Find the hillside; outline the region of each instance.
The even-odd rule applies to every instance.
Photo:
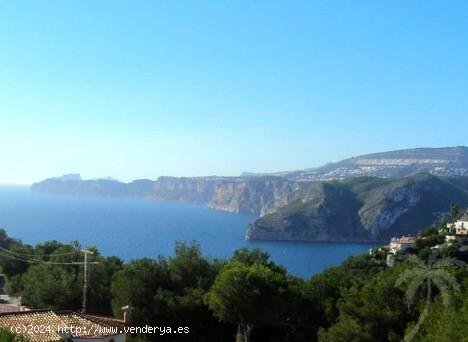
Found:
[[[327,164],[319,168],[285,172],[274,173],[274,175],[297,181],[317,181],[343,179],[351,177],[369,176],[374,177],[390,178],[403,177],[424,172],[440,176],[468,176],[468,147],[464,146],[456,147],[434,148],[421,148],[400,150],[370,154],[354,157],[337,162]],[[251,173],[247,173],[251,177],[255,175]]]
[[[389,180],[371,178],[356,178],[340,182],[329,182],[321,183],[320,191],[297,199],[274,212],[258,219],[249,226],[246,236],[250,239],[273,240],[328,241],[348,242],[353,241],[367,242],[386,241],[393,236],[404,234],[414,234],[424,227],[432,223],[446,213],[451,203],[456,202],[464,206],[468,206],[468,188],[465,182],[442,178],[427,174],[420,174],[409,177]]]

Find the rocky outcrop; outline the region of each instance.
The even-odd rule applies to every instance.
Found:
[[[275,177],[263,177],[245,180],[225,181],[216,185],[214,189],[213,195],[208,205],[213,208],[216,209],[240,213],[249,213],[258,214],[261,216],[272,212],[285,205],[296,198],[312,191],[315,186],[313,183],[291,182],[281,178]]]
[[[203,177],[195,178],[183,177],[179,178],[173,177],[159,177],[156,181],[152,182],[148,197],[160,200],[165,200],[189,202],[208,203],[212,197],[216,187],[220,183],[224,181],[224,178],[212,177]]]
[[[73,178],[72,179],[60,177],[58,178],[51,178],[32,185],[31,190],[38,193],[53,195],[70,196],[84,196],[107,197],[124,197],[128,195],[128,188],[126,184],[116,181],[99,179],[93,180],[84,180]]]
[[[274,240],[303,241],[365,242],[371,241],[371,236],[361,225],[358,212],[361,203],[350,190],[343,187],[325,183],[318,185],[315,191],[308,195],[298,199],[270,214],[266,215],[249,225],[246,235],[247,239]]]
[[[394,235],[407,234],[414,234],[424,227],[432,223],[439,218],[441,213],[446,212],[452,202],[456,202],[463,206],[468,206],[468,189],[455,186],[449,181],[427,174],[419,174],[411,177],[388,181],[378,180],[371,178],[353,179],[342,182],[323,183],[321,190],[293,201],[287,205],[270,214],[263,216],[250,225],[246,235],[248,239],[316,241],[326,241],[349,242],[354,241],[369,242],[386,241]]]

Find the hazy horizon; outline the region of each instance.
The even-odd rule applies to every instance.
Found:
[[[45,2],[27,2],[1,4],[0,18],[3,33],[0,37],[0,137],[1,155],[0,184],[28,184],[66,173],[80,173],[84,178],[113,177],[122,181],[162,176],[236,176],[244,172],[270,172],[311,168],[361,154],[419,147],[439,147],[467,145],[466,128],[468,124],[468,75],[466,34],[468,25],[464,17],[468,10],[468,3],[456,0],[449,5],[430,1],[420,3],[363,1],[358,5],[346,2],[318,3],[303,1],[255,3],[246,1],[232,2],[199,1],[178,3],[113,1]]]
[[[245,170],[238,174],[233,175],[211,174],[189,175],[179,174],[181,175],[157,175],[153,177],[119,179],[110,175],[100,175],[96,176],[88,175],[84,175],[79,172],[64,172],[53,175],[50,175],[41,179],[37,179],[30,183],[1,183],[0,181],[0,186],[6,186],[10,185],[15,186],[29,186],[34,183],[39,182],[48,178],[61,177],[67,175],[80,175],[81,179],[85,180],[102,179],[107,179],[127,183],[135,180],[142,179],[148,179],[155,180],[159,177],[167,176],[168,177],[237,177],[242,175],[242,173],[250,173],[265,174],[283,172],[290,172],[300,170],[317,168],[323,166],[328,163],[324,163],[324,164],[316,166],[310,167],[305,167],[301,169],[293,169],[285,170],[287,169],[264,171],[257,171],[253,172],[249,170]],[[457,146],[438,146],[441,147],[463,147],[468,148],[464,145],[459,145]],[[413,147],[410,149],[417,148],[439,148],[437,147],[426,147]],[[357,157],[358,155],[350,156],[343,159],[345,159],[353,157]],[[330,161],[330,163],[341,161],[341,160]],[[391,152],[389,151],[374,151],[377,152]],[[375,152],[367,153],[365,154],[370,154]]]

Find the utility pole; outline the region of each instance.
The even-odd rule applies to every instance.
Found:
[[[95,254],[91,251],[84,249],[82,251],[84,254],[84,277],[83,292],[82,311],[84,313],[86,312],[87,300],[88,277],[88,255],[92,255]]]

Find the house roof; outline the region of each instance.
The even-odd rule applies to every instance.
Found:
[[[68,311],[34,310],[29,311],[0,313],[0,327],[10,329],[25,337],[32,342],[47,342],[60,341],[62,337],[66,335],[74,337],[92,337],[97,338],[121,334],[123,328],[126,324],[121,320],[113,318],[92,315]]]
[[[399,238],[395,237],[391,239],[391,243],[407,244],[411,244],[415,242],[415,238],[411,236],[403,236]]]
[[[16,304],[12,304],[8,303],[8,304],[1,303],[0,306],[0,313],[6,313],[24,311],[25,309],[25,308],[21,306]]]

